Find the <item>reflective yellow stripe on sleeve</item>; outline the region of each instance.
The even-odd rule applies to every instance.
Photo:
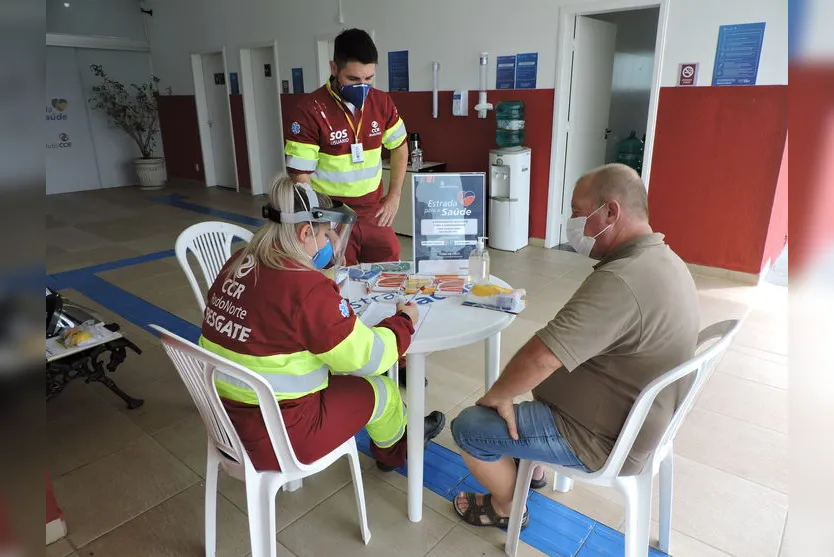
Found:
[[[398,118],[397,122],[390,128],[385,131],[382,137],[382,143],[387,149],[392,150],[402,144],[406,136],[406,128],[402,119]]]
[[[303,171],[315,171],[318,165],[320,148],[318,145],[299,142],[288,140],[285,145],[286,165],[290,168]]]
[[[399,358],[396,336],[390,329],[383,327],[369,328],[357,318],[353,331],[338,345],[326,353],[317,355],[330,367],[331,372],[335,374],[349,374],[363,376],[379,375],[386,372]]]

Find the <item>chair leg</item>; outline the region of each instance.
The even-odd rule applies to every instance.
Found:
[[[514,492],[505,548],[505,554],[510,557],[516,557],[521,529],[521,523],[529,492],[529,486],[532,479],[534,467],[534,462],[529,460],[520,460]]]
[[[553,485],[552,490],[557,491],[561,493],[567,493],[572,489],[573,485],[573,479],[564,475],[554,472]]]
[[[365,545],[369,543],[371,536],[368,524],[361,467],[357,450],[355,443],[348,454],[352,477],[359,518],[362,538]]]
[[[625,500],[625,544],[626,548],[625,557],[648,557],[651,523],[652,485],[652,475],[649,473],[638,476],[628,476],[619,478],[620,488]]]
[[[247,508],[249,524],[251,551],[251,557],[274,557],[277,550],[277,534],[275,530],[275,507],[274,492],[268,488],[268,484],[256,475],[247,475],[246,482]]]
[[[206,557],[215,557],[216,553],[216,546],[217,532],[216,528],[217,504],[217,490],[219,467],[220,462],[215,450],[209,441],[207,456],[207,466],[205,484],[205,553]]]
[[[671,446],[668,454],[661,463],[659,469],[659,515],[659,549],[665,553],[669,554],[670,548],[671,529],[673,493],[674,473],[674,455]]]

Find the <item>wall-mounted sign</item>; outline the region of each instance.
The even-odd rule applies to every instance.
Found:
[[[693,86],[697,85],[698,63],[683,63],[678,65],[678,86]]]
[[[720,26],[714,66],[712,82],[712,86],[733,85],[755,85],[759,66],[765,28],[765,22]]]
[[[290,91],[289,80],[282,80],[281,84],[282,88],[282,93],[287,95]]]
[[[292,68],[293,94],[304,94],[303,68]]]
[[[238,75],[236,72],[232,72],[229,74],[230,80],[230,86],[231,94],[235,95],[239,95],[240,91]]]
[[[418,274],[448,274],[463,275],[468,273],[468,258],[479,237],[485,235],[485,173],[426,173],[412,175],[413,205],[413,257]]]
[[[389,91],[409,91],[409,75],[408,52],[406,49],[401,51],[393,51],[388,53],[389,73]]]
[[[501,90],[506,90],[513,89],[515,85],[515,77],[516,55],[511,55],[509,56],[498,56],[496,64],[496,89]]]
[[[537,80],[537,71],[538,53],[521,53],[516,55],[515,80],[515,89],[535,89]]]
[[[267,77],[271,77],[272,73],[271,64],[267,63],[268,64],[264,64],[264,76]]]
[[[225,74],[221,72],[219,73],[214,73],[214,81],[215,85],[225,85]]]

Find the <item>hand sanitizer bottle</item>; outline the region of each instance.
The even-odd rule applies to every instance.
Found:
[[[477,241],[476,248],[470,253],[468,261],[469,266],[468,275],[468,281],[470,285],[489,283],[490,277],[490,267],[489,254],[485,246],[486,237],[479,237]]]

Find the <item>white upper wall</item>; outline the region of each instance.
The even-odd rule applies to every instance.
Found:
[[[46,0],[46,32],[76,35],[91,35],[126,38],[145,42],[145,38],[140,2],[136,0]]]
[[[678,63],[699,62],[698,85],[711,85],[719,25],[766,22],[757,85],[788,84],[788,1],[781,0],[672,0],[670,4],[668,26],[661,82],[661,86],[673,86],[677,84]]]
[[[154,9],[154,16],[148,20],[154,71],[176,94],[194,94],[188,54],[227,49],[228,71],[239,72],[241,46],[257,46],[278,39],[281,79],[290,80],[291,67],[302,67],[307,92],[318,86],[316,75],[316,37],[332,34],[346,27],[359,27],[373,32],[381,56],[376,86],[388,90],[387,53],[396,50],[409,50],[410,89],[414,91],[431,89],[431,61],[440,61],[440,89],[478,89],[478,56],[481,51],[490,52],[488,87],[495,88],[495,56],[529,52],[539,52],[538,88],[555,87],[557,33],[560,4],[587,5],[589,9],[611,9],[611,0],[520,0],[514,4],[501,0],[424,0],[420,2],[401,0],[343,0],[344,24],[338,24],[338,0],[297,1],[273,0],[145,0],[145,7]],[[785,0],[670,0],[666,50],[663,61],[663,85],[674,85],[678,62],[700,61],[700,83],[709,85],[719,25],[763,21],[767,24],[758,84],[787,83],[787,9]]]

